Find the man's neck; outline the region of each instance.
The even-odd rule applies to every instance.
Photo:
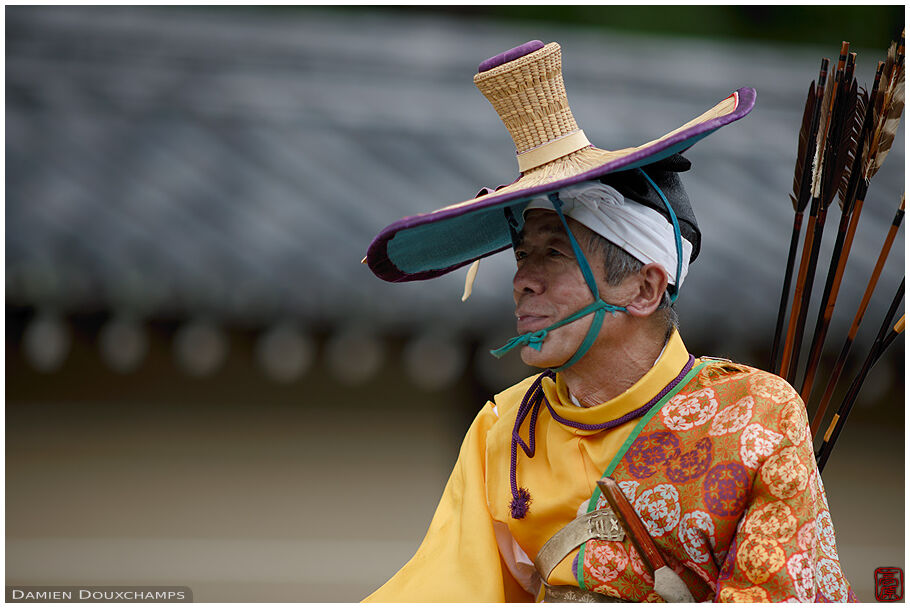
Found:
[[[623,393],[641,379],[654,366],[665,346],[666,342],[662,336],[655,336],[651,333],[638,332],[614,348],[593,348],[577,363],[562,373],[570,394],[582,407],[592,407],[608,401]]]

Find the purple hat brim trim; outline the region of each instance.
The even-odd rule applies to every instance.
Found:
[[[397,266],[389,256],[389,244],[399,233],[424,225],[443,222],[453,218],[495,207],[505,207],[512,203],[517,204],[530,197],[555,191],[563,187],[602,176],[620,170],[628,170],[658,161],[677,152],[684,151],[714,131],[747,115],[754,107],[756,96],[754,88],[744,87],[734,92],[738,97],[737,105],[731,113],[695,125],[659,142],[585,172],[554,182],[493,196],[473,204],[405,217],[384,228],[372,241],[367,252],[367,263],[376,276],[390,282],[404,282],[436,278],[480,259],[511,247],[511,242],[491,244],[489,250],[478,255],[470,255],[464,259],[443,268],[408,273]]]

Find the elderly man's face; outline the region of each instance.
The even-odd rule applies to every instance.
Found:
[[[516,303],[517,331],[522,334],[543,329],[569,316],[595,300],[585,281],[562,223],[554,211],[533,210],[527,214],[520,244],[516,249],[517,270],[513,280],[513,295]],[[556,367],[566,362],[575,352],[583,340],[594,316],[590,315],[549,332],[539,352],[525,345],[520,353],[525,364],[540,367]],[[602,254],[590,251],[588,244],[592,231],[569,217],[568,222],[591,267],[602,298],[607,302],[619,305],[625,304],[623,286],[612,287],[605,284]],[[601,336],[608,331],[613,320],[608,313],[601,331]]]

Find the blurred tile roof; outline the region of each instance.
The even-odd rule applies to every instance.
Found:
[[[788,197],[804,94],[822,56],[837,53],[839,38],[823,49],[647,38],[582,30],[370,12],[258,12],[219,8],[19,7],[6,10],[6,243],[7,301],[66,309],[96,307],[147,314],[207,315],[240,321],[286,316],[334,322],[354,317],[382,329],[444,324],[450,328],[510,327],[512,260],[504,254],[483,262],[471,301],[460,302],[463,271],[430,283],[386,285],[359,263],[373,235],[395,219],[469,198],[482,186],[510,182],[516,174],[513,146],[498,118],[470,81],[479,61],[534,37],[561,42],[565,78],[575,116],[595,145],[617,149],[650,140],[697,115],[740,86],[755,86],[759,99],[751,117],[720,131],[688,152],[695,168],[684,177],[704,235],[702,254],[690,273],[679,304],[686,329],[764,344],[772,331],[793,216]],[[839,301],[837,324],[849,323],[904,187],[904,129],[902,124],[890,158],[872,184]],[[872,308],[884,310],[903,271],[904,239],[898,239]],[[856,49],[860,84],[868,86],[883,49]],[[839,213],[831,211],[822,255],[831,249]]]

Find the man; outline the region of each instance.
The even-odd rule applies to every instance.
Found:
[[[698,254],[701,235],[678,174],[690,165],[679,153],[714,130],[747,115],[754,103],[754,90],[741,89],[689,124],[638,148],[610,152],[592,147],[571,116],[562,82],[559,45],[532,41],[484,62],[474,81],[501,116],[516,145],[521,176],[516,182],[433,213],[403,219],[385,229],[372,243],[366,260],[377,275],[391,281],[429,279],[474,261],[468,284],[476,271],[476,260],[512,245],[518,265],[513,283],[518,336],[493,353],[498,356],[519,348],[524,362],[547,370],[498,394],[482,408],[470,428],[427,535],[414,557],[368,601],[794,601],[854,600],[840,568],[824,492],[815,464],[804,407],[795,391],[779,377],[746,366],[688,354],[677,330],[673,306],[691,262]],[[602,495],[615,479],[622,497]],[[623,496],[635,509],[630,514],[617,503]]]

